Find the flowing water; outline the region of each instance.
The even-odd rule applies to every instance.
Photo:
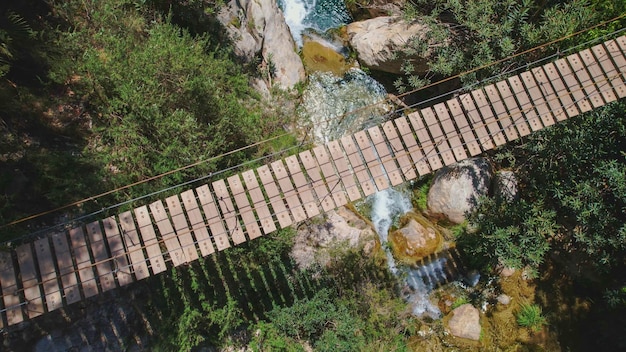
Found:
[[[299,112],[302,127],[315,142],[323,143],[383,122],[384,115],[391,110],[391,106],[379,104],[372,108],[371,105],[385,100],[387,94],[383,86],[359,69],[351,69],[342,78],[329,73],[315,72],[309,74],[309,84],[304,92]],[[411,268],[397,265],[387,243],[388,232],[392,225],[404,214],[412,210],[409,192],[400,188],[384,190],[373,195],[366,200],[371,206],[371,218],[387,256],[387,261],[390,271],[404,280],[405,287],[403,291],[404,297],[412,305],[415,316],[440,317],[439,308],[429,301],[429,293],[441,282],[447,280],[445,269],[447,258],[443,257],[433,259],[418,267]],[[337,3],[336,0],[315,1],[309,0],[281,0],[288,24],[296,41],[301,42],[301,34],[307,27],[321,32],[345,23],[349,17],[342,2]],[[358,113],[345,114],[354,111]],[[330,13],[325,12],[330,8]]]
[[[278,0],[278,3],[283,12],[286,21],[291,31],[293,37],[300,48],[302,45],[302,34],[307,30],[313,30],[318,33],[323,33],[332,28],[337,28],[350,22],[352,19],[342,0]]]

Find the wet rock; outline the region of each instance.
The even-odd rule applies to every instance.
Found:
[[[479,197],[489,195],[491,182],[494,176],[493,168],[487,159],[483,158],[473,158],[464,160],[458,163],[442,168],[436,173],[428,194],[428,208],[431,213],[445,215],[451,222],[459,224],[463,222],[467,213],[471,211],[477,206]]]
[[[413,64],[415,74],[422,74],[428,71],[428,64],[429,52],[423,57],[415,55],[410,57],[401,54],[403,50],[411,40],[426,40],[426,34],[429,30],[427,25],[417,22],[407,22],[399,16],[383,16],[351,23],[346,28],[350,44],[357,53],[360,63],[368,68],[396,74],[402,74],[402,64],[408,60]]]
[[[345,55],[341,52],[342,48],[335,44],[322,39],[311,36],[305,36],[304,38],[302,50],[302,60],[308,72],[320,71],[325,72],[331,72],[339,77],[344,75],[350,68],[355,67],[355,65],[347,61]]]
[[[406,225],[390,234],[389,239],[393,246],[396,256],[402,259],[412,259],[409,261],[415,261],[434,253],[439,249],[443,241],[442,237],[438,230],[424,218],[411,212],[410,219]]]
[[[479,310],[474,307],[470,303],[459,306],[450,313],[452,316],[448,322],[448,327],[450,334],[457,337],[469,339],[477,341],[479,340],[481,331]]]
[[[468,286],[473,287],[477,285],[479,281],[481,276],[479,272],[476,270],[470,270],[466,275],[464,279],[464,280]]]
[[[494,193],[495,197],[508,202],[512,202],[519,199],[518,188],[518,181],[513,171],[503,170],[497,172],[495,176]]]
[[[369,254],[375,249],[377,236],[375,231],[370,224],[366,222],[357,215],[345,207],[341,207],[334,211],[327,212],[325,218],[321,217],[314,218],[308,225],[302,226],[298,229],[291,255],[301,268],[306,268],[315,263],[326,265],[329,260],[328,250],[340,245],[344,248],[363,248],[364,253]]]
[[[304,67],[297,52],[297,48],[286,23],[284,17],[275,0],[232,0],[218,13],[218,19],[225,27],[234,44],[234,53],[244,60],[249,62],[260,55],[266,67],[273,66],[275,75],[270,85],[275,84],[282,88],[291,88],[305,78]]]

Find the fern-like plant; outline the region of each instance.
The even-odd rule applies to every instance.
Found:
[[[522,304],[521,308],[516,315],[518,325],[532,329],[534,331],[540,331],[543,326],[547,324],[546,320],[542,313],[541,307],[537,305],[533,304]]]

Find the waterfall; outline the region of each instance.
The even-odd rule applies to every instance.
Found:
[[[345,6],[345,3],[341,0],[278,0],[278,3],[283,12],[286,22],[289,27],[293,37],[300,48],[302,45],[302,35],[306,30],[310,29],[321,34],[332,28],[337,28],[351,22],[351,17]]]

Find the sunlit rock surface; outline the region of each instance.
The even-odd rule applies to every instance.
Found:
[[[454,336],[477,341],[479,340],[481,331],[479,310],[468,303],[458,307],[451,312],[452,316],[448,322],[448,326],[450,333]]]
[[[450,221],[457,224],[462,223],[465,219],[466,214],[476,207],[481,196],[488,196],[494,174],[492,166],[486,158],[474,158],[464,160],[460,162],[443,168],[437,171],[428,194],[428,209],[432,213],[445,215]]]
[[[401,228],[389,234],[389,239],[393,246],[395,256],[404,262],[415,263],[416,261],[436,252],[440,247],[443,241],[442,237],[438,230],[423,217],[414,213],[409,213],[408,218],[408,222]]]
[[[235,54],[249,62],[259,56],[263,59],[261,64],[273,69],[274,77],[271,83],[283,88],[290,88],[305,79],[304,67],[297,52],[297,48],[284,17],[275,0],[242,0],[238,1],[232,0],[221,11],[218,16],[221,23],[225,26],[230,37],[233,41]]]

